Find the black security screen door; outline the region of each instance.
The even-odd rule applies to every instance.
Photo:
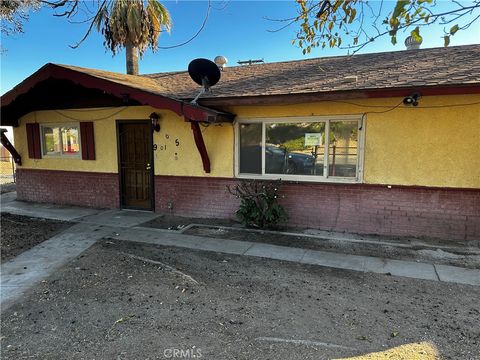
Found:
[[[138,121],[131,121],[127,122],[119,122],[117,126],[118,136],[119,167],[120,177],[120,194],[122,207],[127,208],[149,210],[153,210],[152,197],[152,180],[153,176],[152,153],[152,131],[150,122]]]

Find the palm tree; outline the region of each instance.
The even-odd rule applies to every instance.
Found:
[[[127,74],[138,75],[138,55],[142,56],[149,46],[153,52],[157,50],[158,42],[158,38],[161,32],[166,31],[170,31],[172,24],[171,18],[167,9],[158,0],[115,0],[109,1],[105,0],[101,4],[92,22],[92,26],[95,26],[99,32],[104,36],[104,46],[115,54],[122,48],[126,48],[126,66]],[[89,30],[85,37],[88,36]]]

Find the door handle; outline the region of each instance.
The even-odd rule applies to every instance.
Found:
[[[150,170],[151,169],[151,165],[152,164],[148,163],[146,165],[146,170]]]

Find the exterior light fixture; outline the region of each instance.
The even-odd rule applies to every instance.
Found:
[[[408,96],[403,99],[403,104],[406,105],[418,106],[418,101],[421,97],[420,93],[413,93],[412,95]]]
[[[160,125],[159,123],[160,115],[156,114],[158,113],[152,112],[149,117],[151,121],[152,125],[152,131],[160,132]]]

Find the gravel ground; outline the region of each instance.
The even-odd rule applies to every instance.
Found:
[[[203,236],[225,239],[254,242],[263,243],[268,243],[276,245],[305,248],[315,250],[319,250],[358,255],[382,257],[384,258],[426,262],[480,269],[480,255],[474,254],[466,254],[462,247],[458,247],[455,251],[451,250],[445,251],[438,249],[416,246],[409,248],[404,248],[390,245],[366,243],[357,243],[325,239],[319,239],[300,236],[295,236],[276,233],[260,232],[254,232],[243,229],[227,229],[211,227],[193,227],[184,231],[184,234]]]
[[[0,218],[1,222],[1,231],[0,235],[1,251],[1,258],[2,262],[6,261],[33,247],[38,244],[52,237],[56,234],[70,227],[72,224],[68,222],[59,221],[15,215],[7,213],[2,213]]]
[[[206,359],[329,359],[379,351],[409,343],[428,341],[437,346],[443,360],[480,359],[480,287],[401,278],[375,274],[367,274],[243,256],[237,256],[106,239],[99,242],[32,290],[21,301],[2,313],[2,359],[167,359],[174,349],[186,351]],[[273,342],[271,338],[304,340],[312,342]]]

